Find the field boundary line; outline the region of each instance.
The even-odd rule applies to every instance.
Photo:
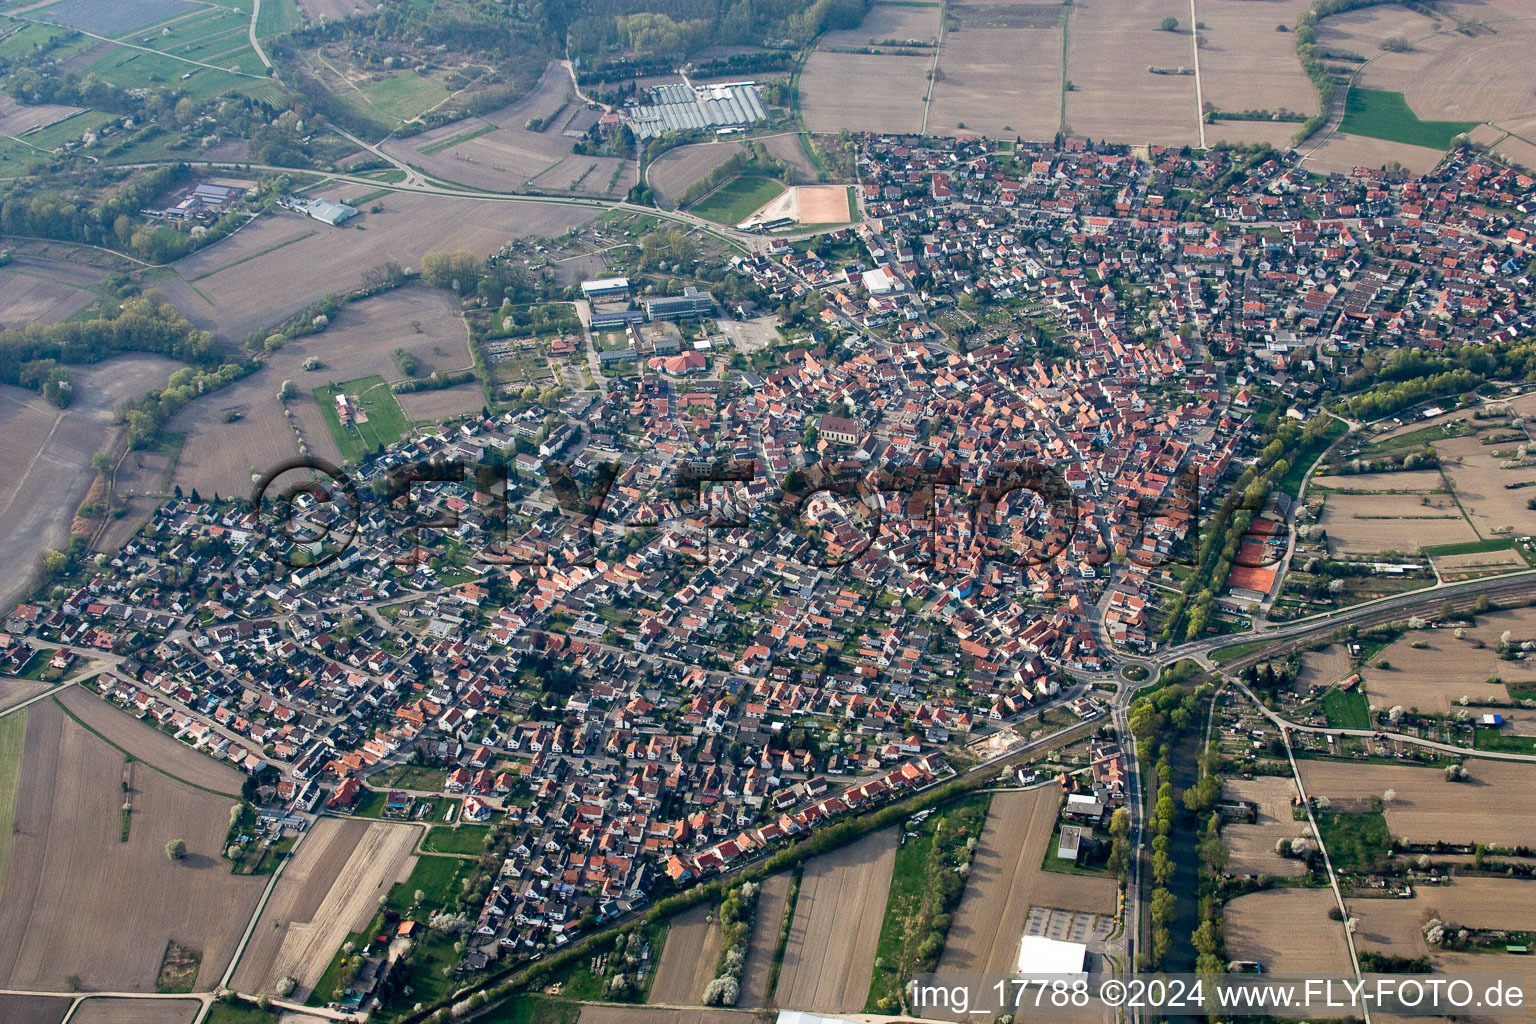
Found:
[[[1195,0],[1190,0],[1190,28],[1193,54],[1197,107],[1197,124],[1199,144],[1200,148],[1206,148],[1205,127],[1205,116],[1199,58],[1199,24]]]
[[[106,744],[122,753],[125,757],[143,764],[147,767],[173,780],[206,793],[226,797],[237,801],[244,799],[241,795],[218,790],[189,781],[134,754],[112,740],[78,716],[61,702],[56,695],[50,695],[52,700],[70,719]],[[202,756],[207,756],[189,746],[187,747]],[[139,724],[144,725],[143,721],[134,718]],[[76,686],[74,682],[65,686]]]
[[[928,88],[925,97],[923,119],[919,135],[926,135],[931,107],[931,100],[937,84],[939,64],[945,33],[945,18],[947,11],[947,3],[940,3],[940,22],[938,39],[934,48],[934,58],[928,74]]]
[[[80,28],[71,27],[74,32],[112,44],[154,54],[202,68],[263,82],[269,81],[264,76],[254,75],[247,72],[237,71],[148,47],[97,34]],[[61,26],[38,19],[27,18],[17,14],[11,14],[6,16],[33,24],[39,24],[57,28]]]
[[[306,233],[284,241],[276,243],[266,248],[240,258],[230,263],[207,271],[191,278],[184,278],[187,284],[202,280],[278,250],[286,246],[306,239],[315,235],[316,231],[311,230]],[[252,217],[225,237],[231,237],[250,224],[258,220],[260,214]]]

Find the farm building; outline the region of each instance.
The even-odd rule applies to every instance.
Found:
[[[1085,944],[1052,939],[1042,936],[1026,935],[1021,940],[1017,969],[1019,973],[1031,975],[1083,974],[1085,970],[1087,948]]]
[[[337,226],[360,213],[358,209],[349,205],[325,199],[315,199],[301,205],[299,209],[312,218],[332,226]]]

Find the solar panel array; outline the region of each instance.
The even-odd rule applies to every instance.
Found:
[[[698,90],[682,84],[670,84],[657,87],[652,92],[653,104],[634,108],[629,113],[632,129],[641,140],[648,139],[666,132],[745,126],[767,118],[753,86],[738,85],[706,88]]]

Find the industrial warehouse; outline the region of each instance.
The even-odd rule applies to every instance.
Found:
[[[631,127],[637,137],[645,141],[669,131],[685,131],[709,128],[721,129],[742,128],[767,118],[753,82],[736,82],[695,87],[690,84],[671,84],[659,86],[652,90],[653,104],[633,107],[627,113]]]

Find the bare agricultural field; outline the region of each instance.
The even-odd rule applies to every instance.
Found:
[[[392,885],[407,879],[417,859],[410,853],[421,835],[419,826],[378,821],[370,823],[309,921],[286,921],[285,934],[267,975],[269,985],[284,977],[293,977],[298,983],[294,999],[306,999],[349,933],[365,929],[377,911],[379,897],[388,893]]]
[[[1319,41],[1324,48],[1348,49],[1370,59],[1357,81],[1363,87],[1401,92],[1417,116],[1425,120],[1495,121],[1531,112],[1536,76],[1525,59],[1536,42],[1536,28],[1529,23],[1529,7],[1514,0],[1465,0],[1436,7],[1437,19],[1398,5],[1387,6],[1365,18],[1362,11],[1325,19],[1320,26]],[[1387,51],[1382,44],[1393,36],[1408,41],[1409,49],[1399,52]],[[1480,23],[1480,27],[1470,32],[1458,31],[1463,23]]]
[[[1521,570],[1529,567],[1529,562],[1512,550],[1437,556],[1430,559],[1436,571],[1444,579],[1459,579],[1482,575]]]
[[[616,193],[623,193],[635,179],[633,160],[574,155],[572,137],[563,130],[569,122],[575,135],[587,126],[585,106],[575,100],[568,73],[556,63],[550,63],[532,93],[516,103],[478,118],[466,118],[407,139],[385,142],[384,150],[444,179],[476,187],[501,189],[529,185],[545,190],[607,196],[612,181]],[[539,132],[526,126],[537,119],[545,124]]]
[[[1206,139],[1209,146],[1220,143],[1243,144],[1266,143],[1280,150],[1292,148],[1294,137],[1301,125],[1292,121],[1268,120],[1241,120],[1221,119],[1206,125]]]
[[[1461,878],[1446,886],[1418,886],[1414,900],[1373,899],[1349,901],[1350,914],[1361,922],[1354,939],[1361,948],[1409,958],[1433,955],[1439,967],[1443,954],[1431,950],[1423,938],[1423,923],[1433,917],[1463,927],[1519,931],[1536,928],[1536,891],[1528,880],[1488,878]],[[1482,966],[1465,968],[1476,971],[1490,970]]]
[[[1354,937],[1358,948],[1412,959],[1428,955],[1430,951],[1423,938],[1422,925],[1431,916],[1431,910],[1445,889],[1423,887],[1417,892],[1423,897],[1410,900],[1394,899],[1360,899],[1346,901],[1350,915],[1360,922]]]
[[[768,985],[779,932],[787,906],[788,894],[792,879],[788,873],[779,873],[764,880],[760,890],[741,980],[741,990],[737,1005],[746,1008],[767,1006],[769,1001]]]
[[[70,1018],[72,1024],[191,1024],[201,1006],[196,1000],[151,1000],[97,997],[85,999]]]
[[[914,6],[876,2],[856,28],[826,32],[819,44],[824,47],[861,46],[878,47],[883,45],[909,42],[932,45],[937,43],[939,34],[940,8],[936,6]]]
[[[285,865],[232,979],[233,987],[240,991],[273,993],[282,976],[273,974],[272,969],[287,934],[284,926],[297,922],[313,921],[322,902],[349,860],[370,823],[361,819],[327,818],[319,819],[299,844],[291,860]]]
[[[1280,975],[1346,975],[1351,973],[1352,965],[1342,923],[1329,920],[1328,911],[1336,907],[1332,891],[1327,889],[1275,889],[1243,896],[1228,903],[1224,911],[1228,952],[1235,959],[1262,961],[1265,973]]]
[[[267,356],[261,369],[187,406],[167,423],[167,432],[186,434],[174,479],[187,492],[248,495],[253,487],[252,469],[262,473],[281,458],[298,455],[297,442],[284,410],[290,411],[312,454],[335,463],[343,461],[311,390],[320,385],[376,375],[395,380],[401,376],[392,353],[401,347],[417,358],[421,373],[462,368],[470,363],[466,330],[451,294],[420,286],[398,289],[360,302],[345,304],[325,331],[297,339]],[[477,385],[464,385],[475,394],[472,405],[459,388],[399,396],[409,415],[419,419],[438,418],[430,414],[447,408],[449,416],[478,409],[484,402]],[[296,395],[284,404],[275,397],[286,379],[294,382]],[[312,356],[322,361],[317,371],[303,370],[303,362]]]
[[[70,720],[58,706],[46,700],[29,709],[23,764],[24,777],[32,781],[17,794],[15,840],[0,898],[0,932],[12,938],[0,946],[0,984],[13,988],[60,991],[74,975],[86,989],[153,992],[164,950],[170,938],[203,952],[197,990],[214,989],[263,887],[263,879],[232,875],[221,855],[231,798],[199,791],[151,770],[139,770],[133,776],[131,829],[127,843],[120,840],[124,755]],[[165,845],[178,837],[186,842],[189,854],[179,862],[166,858]],[[132,941],[123,941],[122,922],[133,922]]]
[[[1507,847],[1536,844],[1536,824],[1522,803],[1510,795],[1528,791],[1536,779],[1536,766],[1474,758],[1465,762],[1472,781],[1455,783],[1446,781],[1442,770],[1437,768],[1308,760],[1299,762],[1309,794],[1327,796],[1334,804],[1369,801],[1393,789],[1396,798],[1384,808],[1391,834],[1413,842],[1479,843]]]
[[[0,607],[7,610],[32,588],[40,551],[66,546],[73,516],[97,474],[90,464],[93,455],[107,447],[116,430],[111,410],[117,403],[163,385],[180,364],[157,355],[120,356],[91,366],[70,368],[76,396],[68,409],[58,410],[36,393],[18,387],[0,386],[0,463],[7,484],[0,489]]]
[[[1152,143],[1177,146],[1198,144],[1200,114],[1193,75],[1153,74],[1148,67],[1193,69],[1194,52],[1189,30],[1189,8],[1171,0],[1079,0],[1073,4],[1068,26],[1067,80],[1074,86],[1067,94],[1066,127],[1071,135],[1135,145]],[[1158,27],[1165,15],[1180,18],[1180,30],[1164,33]]]
[[[16,327],[31,323],[53,323],[65,320],[90,306],[98,298],[91,288],[102,280],[104,275],[101,269],[82,264],[14,255],[9,263],[0,269],[0,326]]]
[[[10,995],[0,997],[0,1024],[61,1024],[73,1001],[72,997],[30,996]]]
[[[668,202],[675,204],[682,192],[694,183],[703,179],[715,168],[743,149],[740,143],[732,141],[717,141],[678,147],[668,151],[650,163],[647,169],[647,183]]]
[[[297,0],[299,6],[307,18],[312,21],[344,19],[354,14],[367,13],[373,11],[374,7],[370,0]]]
[[[1479,538],[1457,508],[1449,495],[1432,493],[1414,494],[1356,494],[1335,492],[1327,496],[1318,526],[1327,531],[1329,554],[1362,554],[1395,551],[1414,555],[1423,546],[1475,541]]]
[[[811,859],[805,868],[775,994],[776,1004],[830,1012],[859,1011],[867,999],[873,971],[873,959],[889,892],[898,838],[894,828],[869,835],[843,849]]]
[[[585,1004],[581,1008],[578,1024],[762,1024],[763,1016],[759,1011],[713,1008],[672,1008]]]
[[[1025,920],[1032,905],[1107,915],[1114,912],[1117,888],[1113,879],[1044,872],[1042,866],[1053,832],[1062,795],[1054,786],[1036,790],[995,794],[976,852],[966,886],[938,966],[941,973],[1007,973],[1015,970]]]
[[[798,174],[798,180],[816,180],[817,168],[806,153],[798,134],[780,134],[760,138],[768,153],[773,157],[795,167]]]
[[[1418,899],[1436,917],[1463,927],[1512,931],[1536,931],[1536,884],[1527,879],[1483,877],[1460,877],[1447,885],[1417,889]]]
[[[594,208],[553,202],[457,199],[397,192],[383,198],[380,213],[365,213],[335,229],[288,211],[265,216],[241,231],[175,264],[180,280],[161,281],[161,287],[192,322],[231,341],[243,340],[249,332],[272,326],[328,293],[343,293],[359,286],[363,271],[389,260],[417,268],[425,252],[464,248],[484,257],[516,236],[557,236],[572,227],[586,224],[601,211]]]
[[[1208,0],[1198,8],[1202,24],[1199,45],[1203,99],[1224,111],[1286,110],[1308,115],[1318,111],[1318,93],[1302,68],[1291,34],[1275,31],[1279,23],[1291,28],[1310,5],[1306,0]],[[1293,133],[1298,126],[1292,123],[1285,126]],[[1243,126],[1222,124],[1222,128]]]
[[[1526,975],[1528,990],[1531,958],[1527,955],[1495,953],[1439,952],[1433,956],[1434,973],[1445,976],[1464,976],[1477,973],[1490,973],[1510,976]],[[1472,1024],[1527,1024],[1536,1021],[1536,1003],[1531,1002],[1528,991],[1524,1006],[1517,1008],[1508,1008],[1495,1015],[1470,1013],[1460,1019]],[[1382,1024],[1417,1024],[1423,1018],[1405,1019],[1398,1021],[1382,1021]],[[1373,1021],[1379,1019],[1373,1014]]]
[[[1291,808],[1296,789],[1292,779],[1277,777],[1258,777],[1251,779],[1229,779],[1224,782],[1223,799],[1251,801],[1258,806],[1258,816],[1255,824],[1231,823],[1223,828],[1222,835],[1231,852],[1230,871],[1235,874],[1258,874],[1291,877],[1305,874],[1305,866],[1301,861],[1281,856],[1275,852],[1276,841],[1306,834],[1306,826],[1293,820]]]
[[[52,688],[53,684],[11,677],[0,677],[0,710],[11,707]]]
[[[1447,490],[1444,479],[1437,470],[1407,470],[1399,472],[1375,473],[1363,473],[1347,475],[1333,475],[1318,477],[1312,481],[1312,487],[1344,492],[1373,493],[1387,493],[1400,492],[1418,494]],[[1385,434],[1383,438],[1390,438],[1393,434]]]
[[[1514,164],[1527,170],[1536,169],[1536,145],[1523,139],[1511,135],[1504,139],[1493,148],[1493,154],[1509,161]]]
[[[69,712],[98,734],[146,764],[188,783],[237,800],[245,778],[244,774],[201,753],[76,686],[62,691],[56,698]]]
[[[17,136],[36,128],[47,126],[74,114],[80,113],[83,108],[55,104],[23,105],[7,94],[0,98],[0,135]]]
[[[1020,136],[1029,141],[1052,140],[1060,126],[1060,105],[1062,90],[1062,29],[1058,26],[1037,28],[964,28],[945,35],[939,66],[943,76],[934,87],[928,123],[929,131],[942,134],[982,133],[994,136]]]
[[[1342,680],[1350,674],[1352,662],[1347,650],[1341,645],[1332,645],[1319,651],[1309,651],[1303,654],[1295,685],[1296,692],[1306,694],[1312,686],[1327,686]]]
[[[1503,632],[1509,631],[1514,645],[1536,637],[1536,609],[1519,609],[1479,615],[1475,626],[1464,630],[1463,639],[1456,639],[1452,630],[1412,631],[1382,651],[1377,661],[1360,669],[1371,706],[1383,709],[1396,705],[1432,713],[1448,713],[1464,695],[1472,703],[1488,700],[1504,703],[1510,699],[1506,683],[1536,684],[1536,664],[1523,660],[1505,661],[1498,656],[1498,644]],[[1390,669],[1377,668],[1380,660],[1388,661]],[[1502,682],[1487,682],[1496,675]],[[1414,649],[1414,641],[1426,646]]]
[[[866,131],[896,133],[922,130],[925,98],[932,58],[928,56],[909,56],[832,53],[819,49],[808,57],[799,80],[799,96],[805,124],[811,131],[835,133],[846,127],[851,132]]]
[[[1514,533],[1526,535],[1536,532],[1536,514],[1527,509],[1525,488],[1509,489],[1510,484],[1536,482],[1536,465],[1518,466],[1515,458],[1496,458],[1494,452],[1513,454],[1515,443],[1487,446],[1476,437],[1466,436],[1436,442],[1435,447],[1441,458],[1443,470],[1467,515],[1483,536],[1490,537]]]
[[[485,395],[478,381],[443,389],[397,394],[396,399],[408,418],[413,421],[438,421],[477,412],[485,403]]]
[[[1394,163],[1400,164],[1410,173],[1423,175],[1434,169],[1446,155],[1443,151],[1432,148],[1340,133],[1335,133],[1319,145],[1307,151],[1304,157],[1306,168],[1315,172],[1351,174],[1357,167],[1379,169]]]
[[[716,975],[716,966],[723,937],[722,930],[714,916],[714,904],[701,904],[675,917],[670,921],[660,961],[648,995],[648,1002],[669,1005],[701,1004],[705,987]]]

